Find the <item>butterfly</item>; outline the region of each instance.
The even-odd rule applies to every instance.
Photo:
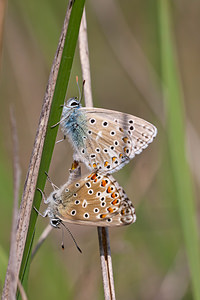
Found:
[[[108,173],[112,173],[120,169],[132,159],[136,154],[140,154],[153,140],[157,133],[157,130],[155,126],[144,120],[134,116],[125,113],[99,108],[82,107],[79,100],[75,97],[69,99],[63,108],[62,117],[59,123],[55,125],[60,124],[65,138],[67,135],[74,149],[73,159],[85,163],[90,170],[98,171],[104,174]]]
[[[50,219],[50,224],[54,227],[58,227],[63,222],[67,222],[75,224],[102,226],[121,226],[130,224],[136,221],[135,209],[122,188],[111,175],[104,175],[93,172],[85,177],[78,179],[74,177],[60,188],[53,188],[55,189],[44,202],[49,205],[43,216],[48,216]]]

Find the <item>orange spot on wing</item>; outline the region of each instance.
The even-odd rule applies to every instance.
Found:
[[[127,143],[128,139],[129,141],[128,137],[124,137],[122,140],[125,142],[123,143]]]
[[[96,163],[93,163],[93,168],[96,168],[97,167]]]
[[[108,161],[105,161],[104,166],[107,167],[109,163]]]
[[[107,216],[107,214],[102,214],[101,213],[100,218],[106,218]]]
[[[95,180],[97,178],[96,174],[93,174],[91,178],[93,180]]]
[[[123,155],[121,152],[119,155],[119,157],[120,159]]]
[[[122,132],[124,131],[120,126],[119,130]]]
[[[112,161],[114,162],[117,158],[118,157],[112,157]]]
[[[128,148],[126,147],[123,148],[123,149],[125,153],[126,153],[126,152]]]
[[[115,205],[118,203],[118,200],[116,199],[112,201],[112,204]]]
[[[108,207],[107,210],[109,213],[113,213],[113,209],[110,207]]]
[[[110,186],[107,188],[107,192],[110,193],[112,192],[112,188]]]
[[[113,192],[111,195],[112,198],[115,198],[116,196],[117,195]]]
[[[102,180],[101,182],[101,186],[105,187],[107,183],[106,180]]]
[[[125,210],[123,208],[121,211],[121,215],[124,215],[125,214]]]

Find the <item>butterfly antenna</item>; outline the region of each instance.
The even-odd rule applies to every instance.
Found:
[[[81,100],[81,93],[78,81],[78,76],[76,76],[76,81],[79,93],[79,103]]]
[[[82,252],[82,251],[78,245],[74,237],[68,227],[62,222],[60,223],[63,225],[70,235],[76,247],[81,254]],[[62,247],[64,250],[63,246],[64,248],[64,244],[62,241]]]
[[[65,249],[64,242],[64,235],[63,226],[62,229],[62,241],[61,246],[63,251]]]
[[[76,82],[78,87],[79,95],[79,102],[81,102],[82,101],[84,88],[85,80],[83,80],[82,87],[82,91],[80,91],[80,89],[78,81],[78,76],[76,76]]]

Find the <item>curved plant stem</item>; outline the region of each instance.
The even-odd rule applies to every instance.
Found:
[[[108,227],[97,227],[99,239],[100,256],[103,281],[104,292],[104,296],[106,300],[115,300],[115,292],[113,274],[111,254],[110,247]],[[86,80],[84,88],[85,106],[93,107],[91,84],[91,77],[90,73],[89,54],[88,46],[87,31],[87,27],[85,9],[84,11],[81,23],[79,37],[79,48],[81,65],[82,69],[83,79]]]

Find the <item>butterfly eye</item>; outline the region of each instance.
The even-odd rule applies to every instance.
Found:
[[[61,221],[59,218],[54,218],[56,219],[51,219],[50,222],[51,225],[56,228],[58,227]]]
[[[53,193],[52,196],[55,201],[56,199],[56,197],[57,193]]]
[[[70,98],[67,102],[67,106],[70,107],[78,107],[80,104],[78,100],[75,98],[77,97],[73,98]]]

